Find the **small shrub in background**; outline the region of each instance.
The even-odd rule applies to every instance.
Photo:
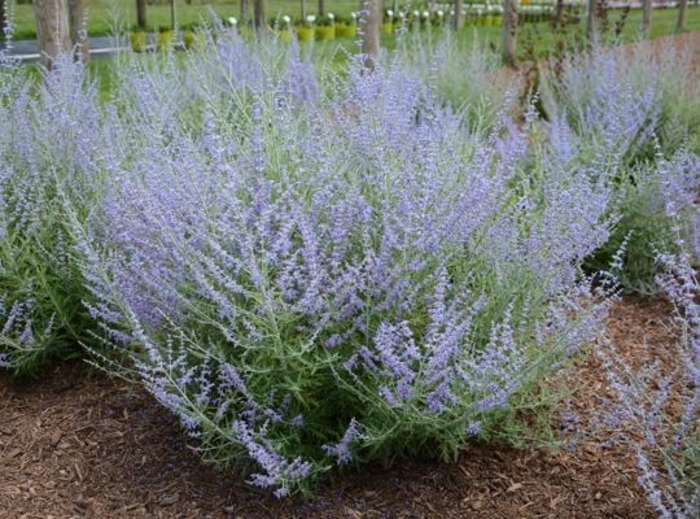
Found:
[[[503,69],[500,54],[475,40],[468,48],[462,47],[452,30],[446,29],[439,32],[431,31],[404,31],[397,38],[397,51],[394,58],[414,74],[419,76],[429,84],[440,101],[456,110],[465,112],[468,125],[472,131],[486,131],[494,128],[498,121],[499,114],[511,111],[516,112],[518,95],[523,87],[522,76]]]
[[[586,265],[589,270],[603,269],[613,261],[613,257],[621,250],[623,259],[622,268],[617,274],[619,282],[626,290],[651,296],[659,289],[654,277],[660,272],[657,257],[659,251],[678,253],[678,221],[684,222],[681,232],[685,242],[691,244],[697,241],[698,210],[695,204],[700,178],[700,157],[683,148],[666,160],[659,151],[654,161],[639,165],[628,170],[628,178],[616,185],[617,201],[615,205],[620,217],[609,241],[587,260]],[[672,211],[674,218],[669,216]]]
[[[699,98],[688,94],[698,90],[688,73],[693,70],[686,52],[668,48],[660,57],[654,56],[649,48],[640,45],[633,50],[598,49],[566,59],[559,71],[546,75],[542,85],[542,105],[549,119],[555,123],[562,117],[579,139],[573,152],[580,163],[591,165],[610,176],[615,194],[611,209],[621,216],[608,243],[586,261],[586,271],[593,272],[606,268],[621,246],[625,242],[625,260],[618,280],[625,291],[649,294],[656,290],[655,276],[658,270],[655,260],[655,251],[676,251],[672,230],[675,224],[668,216],[665,206],[672,203],[688,222],[698,219],[694,205],[698,182],[698,156],[695,152],[697,129],[696,113],[700,106]],[[685,239],[693,241],[695,233],[688,228],[685,232]]]

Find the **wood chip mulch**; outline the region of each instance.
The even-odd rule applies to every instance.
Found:
[[[203,465],[174,420],[142,389],[88,370],[80,364],[61,365],[39,382],[19,383],[2,374],[0,378],[0,513],[3,518],[255,518],[510,518],[647,518],[654,517],[637,485],[637,471],[634,458],[623,444],[603,446],[607,432],[596,424],[596,408],[608,391],[598,358],[590,353],[569,369],[564,378],[576,382],[570,400],[579,422],[567,434],[577,442],[559,449],[532,448],[519,450],[474,444],[467,446],[458,460],[452,464],[424,461],[399,462],[389,469],[370,465],[336,474],[314,500],[304,501],[300,496],[280,501],[246,485],[238,476]],[[621,354],[634,360],[651,343],[658,349],[670,349],[675,334],[667,324],[670,306],[662,300],[621,302],[615,308],[609,323],[610,334]]]

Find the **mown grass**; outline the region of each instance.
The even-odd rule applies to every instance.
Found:
[[[88,13],[88,33],[92,36],[107,35],[113,32],[115,26],[122,30],[127,30],[136,24],[136,5],[134,0],[84,0]],[[223,18],[240,17],[239,2],[225,2],[221,0],[206,1],[198,0],[175,0],[176,19],[179,26],[185,28],[194,26],[209,18],[211,10]],[[14,7],[15,39],[32,39],[36,37],[34,17],[31,3],[23,4]],[[171,14],[169,2],[162,0],[157,0],[157,5],[147,5],[147,20],[149,31],[171,26]],[[301,3],[287,0],[267,0],[267,17],[273,19],[284,14],[296,17],[300,17]],[[325,0],[326,11],[346,15],[358,9],[359,2],[352,0]],[[307,13],[315,13],[317,9],[317,2],[306,2]],[[252,16],[252,2],[250,2],[250,13]]]
[[[116,30],[123,31],[132,28],[136,22],[135,2],[131,0],[87,0],[88,20],[88,33],[92,36],[108,35]],[[240,11],[237,3],[216,0],[207,2],[200,0],[175,0],[175,7],[177,24],[182,28],[190,28],[209,18],[212,11],[224,18],[233,17],[240,18]],[[31,4],[21,4],[14,7],[14,39],[34,39],[36,35],[34,17]],[[171,26],[171,13],[169,4],[162,0],[158,0],[158,4],[147,6],[147,15],[148,29],[153,31]],[[677,9],[657,9],[653,14],[652,38],[675,32]],[[268,0],[267,5],[267,16],[271,21],[283,15],[299,18],[301,13],[301,3],[287,0]],[[326,11],[335,13],[341,16],[349,16],[351,12],[358,9],[359,2],[355,0],[325,0]],[[641,22],[641,10],[635,10],[630,13],[623,37],[632,38],[638,33]],[[700,9],[695,6],[690,8],[686,30],[691,31],[700,30]],[[490,39],[500,39],[501,27],[478,27],[479,33]],[[316,2],[306,2],[306,13],[316,13],[318,7]],[[620,11],[611,11],[611,18],[618,19],[621,15]],[[579,23],[575,29],[584,31],[583,23]],[[538,25],[544,28],[547,24],[528,24],[528,28]],[[467,29],[464,33],[472,32]]]

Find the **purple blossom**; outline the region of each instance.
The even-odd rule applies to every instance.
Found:
[[[349,425],[339,443],[333,446],[324,445],[320,448],[328,455],[336,458],[336,463],[339,465],[343,465],[351,462],[353,458],[350,447],[354,441],[361,437],[360,425],[355,418],[352,418]]]

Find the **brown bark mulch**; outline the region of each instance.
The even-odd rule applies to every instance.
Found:
[[[241,477],[203,465],[176,423],[149,395],[139,388],[90,371],[79,363],[60,366],[39,382],[18,383],[0,374],[0,510],[5,518],[143,518],[377,518],[640,518],[654,517],[636,483],[637,473],[634,457],[624,445],[604,446],[607,432],[595,424],[599,398],[609,393],[598,359],[591,353],[569,369],[564,378],[575,382],[571,402],[580,422],[569,432],[579,440],[568,447],[516,449],[473,444],[466,447],[457,462],[449,464],[432,461],[402,461],[387,469],[371,465],[335,474],[314,500],[304,501],[300,496],[280,501],[245,484]],[[625,301],[617,305],[609,322],[610,334],[621,354],[634,360],[648,343],[665,350],[675,339],[667,321],[670,306],[663,301]]]

